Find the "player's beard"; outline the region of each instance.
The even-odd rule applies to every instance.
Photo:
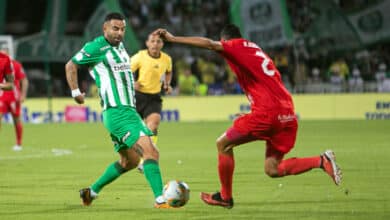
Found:
[[[119,36],[109,36],[109,40],[110,44],[114,46],[118,46],[120,43],[121,42],[122,42],[123,37]]]

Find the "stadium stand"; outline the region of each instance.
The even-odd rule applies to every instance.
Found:
[[[260,45],[275,61],[282,74],[286,86],[292,93],[389,92],[389,72],[387,68],[390,64],[390,34],[386,31],[383,38],[363,42],[362,37],[356,36],[356,31],[346,27],[345,20],[349,16],[374,7],[382,7],[386,10],[390,10],[390,5],[388,1],[340,0],[331,1],[309,0],[297,1],[285,0],[287,12],[293,35],[293,40],[283,45],[272,46]],[[119,0],[118,4],[126,16],[141,48],[148,33],[158,27],[163,27],[179,35],[199,35],[215,39],[219,39],[219,29],[225,24],[233,21],[232,7],[240,1],[230,0],[217,0],[213,1],[199,0],[180,1],[176,0],[147,1],[135,0]],[[167,44],[165,50],[173,57],[174,65],[174,73],[173,86],[177,85],[178,76],[190,68],[193,75],[197,77],[204,94],[212,95],[235,94],[242,93],[235,82],[234,76],[218,56],[214,56],[212,52],[181,47]],[[0,17],[0,35],[12,35],[16,40],[41,33],[47,22],[46,18],[52,4],[60,1],[39,0],[35,1],[21,0],[3,1],[5,16]],[[63,60],[48,61],[47,65],[43,60],[38,61],[24,60],[22,55],[19,59],[23,62],[32,83],[29,93],[33,96],[46,96],[49,89],[54,96],[65,96],[68,92],[65,84],[63,64],[68,57]],[[57,31],[59,35],[75,36],[80,38],[85,37],[85,30],[91,19],[99,9],[99,5],[107,1],[83,0],[85,1],[69,0],[61,9],[65,12],[62,30]],[[330,66],[342,57],[345,66],[348,70],[347,74],[340,76]],[[91,84],[87,74],[81,78],[83,88],[88,91]],[[50,73],[52,87],[42,86],[42,79],[47,79],[47,69]],[[370,29],[375,20],[370,22],[362,23]],[[24,54],[19,47],[17,55]],[[377,25],[389,25],[385,22]],[[25,5],[22,9],[17,5]],[[321,31],[321,27],[329,32]],[[33,13],[39,10],[43,13]],[[328,20],[323,18],[328,15]]]

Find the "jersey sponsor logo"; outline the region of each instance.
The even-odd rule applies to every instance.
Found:
[[[114,64],[112,68],[114,72],[119,72],[130,71],[130,65],[127,63],[122,63],[118,64]]]
[[[292,121],[296,118],[295,114],[279,114],[278,116],[278,120],[282,123],[283,123],[287,122]]]
[[[112,46],[108,45],[106,46],[105,46],[101,48],[100,47],[100,51],[103,51],[110,48]]]

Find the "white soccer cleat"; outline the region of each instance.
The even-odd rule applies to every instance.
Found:
[[[144,168],[143,163],[139,163],[137,167],[138,172],[142,174],[144,173]]]
[[[333,180],[336,185],[340,185],[342,177],[342,173],[341,170],[336,163],[335,156],[334,152],[331,150],[327,150],[321,155],[322,161],[322,167],[321,167]]]
[[[13,148],[13,151],[22,151],[23,150],[22,146],[18,145],[14,145],[16,146],[13,146],[12,150]]]

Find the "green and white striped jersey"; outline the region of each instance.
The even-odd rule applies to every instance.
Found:
[[[92,41],[86,43],[83,47],[72,59],[75,64],[88,66],[90,74],[94,79],[99,90],[99,94],[101,99],[101,104],[104,110],[111,107],[126,106],[135,107],[134,79],[130,69],[130,58],[121,42],[117,47],[111,46],[103,36],[99,36]]]

